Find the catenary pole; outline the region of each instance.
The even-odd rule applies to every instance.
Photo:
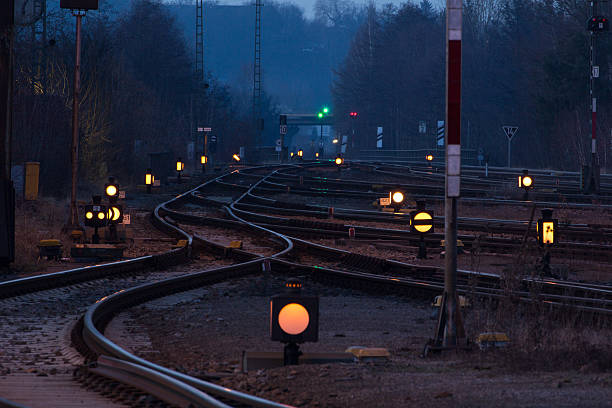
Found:
[[[79,135],[79,108],[80,86],[81,28],[82,18],[85,13],[85,10],[73,10],[73,14],[76,18],[76,34],[74,80],[73,105],[72,120],[72,135],[71,158],[72,183],[71,188],[70,219],[70,228],[79,228],[79,223],[77,201],[78,167]]]

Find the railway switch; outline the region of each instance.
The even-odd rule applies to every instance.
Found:
[[[411,231],[420,234],[419,249],[417,256],[418,259],[426,259],[427,257],[426,246],[424,236],[427,233],[433,232],[434,226],[433,213],[425,210],[425,201],[416,201],[416,210],[410,213],[410,221]]]
[[[529,190],[533,188],[533,177],[528,174],[528,170],[524,169],[526,170],[523,170],[523,174],[518,177],[518,186],[519,188],[523,188],[525,192],[524,195],[524,201],[528,200],[528,194]]]
[[[292,278],[285,283],[286,293],[270,297],[270,330],[271,340],[285,343],[284,352],[284,365],[297,365],[300,356],[299,343],[318,341],[319,296],[302,294],[302,284],[298,279]]]

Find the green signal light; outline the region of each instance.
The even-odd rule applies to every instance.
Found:
[[[323,108],[323,113],[327,114],[329,111],[330,110],[326,107]]]
[[[321,112],[318,113],[318,118],[322,118],[323,117],[323,113]]]

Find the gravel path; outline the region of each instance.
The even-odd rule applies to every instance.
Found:
[[[433,334],[435,321],[431,319],[432,310],[426,302],[391,296],[373,296],[350,290],[325,287],[305,280],[305,289],[320,294],[320,334],[318,343],[306,343],[300,348],[306,352],[340,352],[351,346],[386,347],[392,355],[388,361],[373,363],[306,365],[242,372],[239,363],[243,351],[282,351],[282,344],[269,341],[268,324],[269,303],[263,278],[252,277],[201,289],[170,300],[152,302],[133,309],[122,316],[123,322],[113,324],[128,326],[131,337],[147,340],[136,344],[134,350],[155,362],[197,376],[218,376],[222,385],[289,404],[306,407],[405,407],[409,406],[476,407],[506,406],[511,407],[609,407],[612,396],[612,373],[588,370],[525,372],[507,368],[502,352],[460,354],[450,353],[427,359],[419,358],[426,340]],[[284,279],[272,278],[267,282],[268,294],[280,292]],[[130,348],[130,341],[115,328],[113,337]]]

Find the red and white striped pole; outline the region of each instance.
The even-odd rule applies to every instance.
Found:
[[[461,65],[462,55],[462,0],[447,0],[446,67],[446,181],[445,214],[445,282],[446,324],[443,330],[440,326],[439,331],[443,331],[443,347],[457,347],[465,337],[462,321],[460,314],[456,289],[457,283],[457,199],[460,195],[461,155],[461,77],[462,69]]]
[[[596,157],[596,127],[597,105],[597,98],[593,97],[592,98],[592,141],[591,145],[592,149],[592,155],[593,159],[597,158]],[[592,164],[596,164],[594,160]]]

